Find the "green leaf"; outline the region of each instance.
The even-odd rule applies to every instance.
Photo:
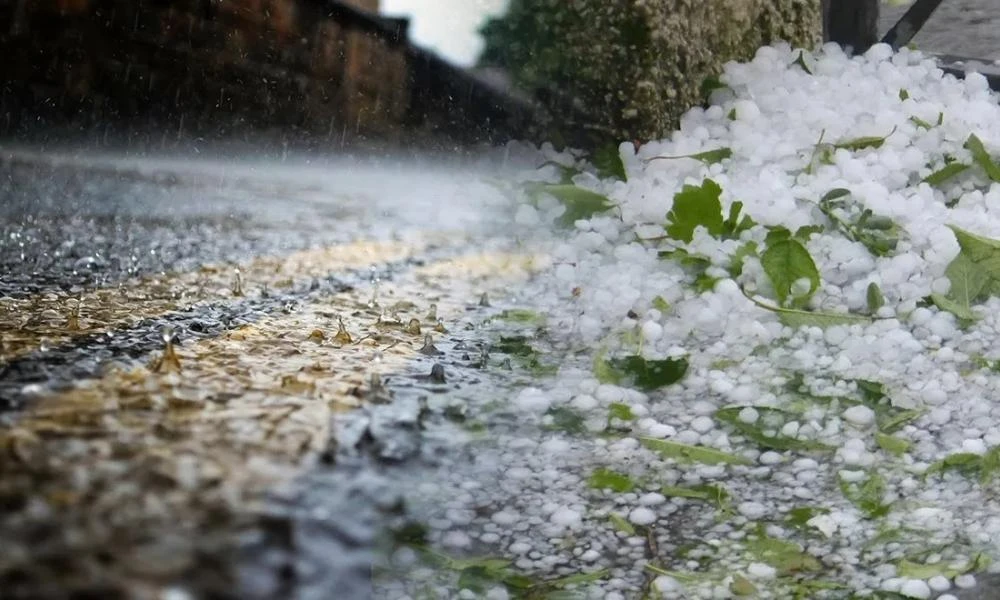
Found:
[[[892,415],[888,415],[883,419],[879,419],[878,426],[878,430],[885,434],[890,434],[900,429],[905,425],[923,415],[924,411],[920,409],[911,409],[909,410],[904,410]]]
[[[865,136],[844,141],[834,144],[834,149],[845,149],[851,151],[858,151],[869,148],[878,148],[882,146],[887,138],[895,132],[895,126],[891,132],[884,136]]]
[[[578,573],[542,582],[542,586],[548,588],[561,589],[572,586],[577,586],[581,584],[594,582],[608,577],[610,573],[606,568],[592,573]]]
[[[819,287],[820,281],[819,273],[813,260],[808,251],[799,241],[789,239],[778,242],[768,247],[761,257],[761,263],[774,288],[780,305],[784,306],[787,300],[791,298],[795,306],[804,306]],[[809,289],[805,294],[793,297],[792,292],[793,284],[798,280],[803,278],[809,280]]]
[[[665,314],[670,312],[671,308],[670,304],[661,296],[655,296],[652,301],[652,307],[656,309]]]
[[[1000,446],[995,446],[988,451],[982,458],[981,463],[980,482],[985,485],[991,482],[1000,470]]]
[[[744,296],[760,308],[776,313],[783,324],[793,328],[804,327],[814,327],[825,328],[839,325],[868,324],[872,322],[871,318],[863,316],[847,314],[814,312],[801,310],[783,308],[767,304],[752,297],[744,291]]]
[[[572,185],[562,184],[533,184],[530,189],[535,193],[544,193],[556,198],[565,208],[565,212],[559,217],[558,222],[561,226],[568,227],[572,226],[577,220],[588,219],[596,215],[610,210],[617,205],[601,194]]]
[[[619,384],[622,378],[622,374],[615,370],[608,361],[603,358],[603,354],[598,354],[595,358],[593,364],[593,372],[595,377],[600,383],[607,384]]]
[[[730,503],[731,496],[727,490],[720,485],[708,484],[703,484],[688,487],[674,486],[662,486],[660,490],[661,494],[667,497],[679,497],[699,500],[712,503],[721,509],[725,509]]]
[[[974,161],[983,168],[990,180],[996,182],[1000,182],[1000,167],[993,161],[981,140],[974,134],[971,133],[964,145],[972,154]]]
[[[840,198],[846,197],[851,195],[851,191],[845,188],[834,188],[827,192],[821,199],[821,203],[826,203],[831,202]]]
[[[965,452],[950,454],[944,458],[933,463],[927,468],[923,475],[926,478],[932,475],[952,470],[957,471],[966,476],[971,476],[981,471],[982,463],[982,457],[977,454]]]
[[[744,214],[741,219],[741,212],[744,204],[740,201],[736,201],[731,204],[728,218],[726,220],[723,225],[723,236],[737,239],[743,232],[753,228],[756,224],[750,216]]]
[[[544,428],[551,430],[558,430],[574,434],[581,434],[587,431],[584,417],[571,409],[564,407],[552,407],[545,414],[552,417],[552,423]]]
[[[840,199],[850,196],[850,191],[842,188],[837,188],[827,193],[820,199],[818,206],[827,218],[834,223],[838,230],[851,240],[861,243],[873,254],[877,256],[885,256],[895,249],[898,243],[900,230],[899,226],[887,217],[875,215],[870,209],[863,209],[858,216],[850,220],[845,220],[839,215],[841,210],[847,212],[848,208],[847,202]]]
[[[708,102],[712,92],[719,89],[724,89],[729,88],[716,76],[708,76],[701,82],[700,89],[701,95],[704,101]]]
[[[627,176],[624,164],[621,158],[619,146],[612,144],[601,147],[595,151],[592,161],[600,177],[605,178],[614,178],[623,181],[627,181]]]
[[[634,526],[624,518],[612,512],[609,516],[609,520],[616,529],[630,536],[634,536],[636,533]]]
[[[609,418],[614,418],[626,421],[631,421],[637,418],[632,411],[630,405],[619,402],[612,402],[609,407]]]
[[[620,374],[622,378],[630,380],[633,385],[645,391],[651,391],[675,383],[684,377],[688,367],[688,362],[685,358],[656,360],[646,359],[637,355],[632,355],[621,358],[611,359],[607,362],[612,369]]]
[[[732,157],[732,149],[728,147],[724,147],[715,149],[687,155],[661,156],[652,157],[649,161],[656,160],[671,160],[687,158],[698,160],[706,164],[715,164]]]
[[[668,235],[674,239],[688,243],[692,241],[695,228],[699,226],[704,226],[711,235],[718,236],[723,232],[723,223],[721,203],[719,199],[722,191],[721,187],[710,179],[705,179],[700,187],[686,184],[674,197],[672,209],[667,214],[668,224],[666,228]]]
[[[897,576],[918,579],[929,579],[939,575],[949,579],[968,573],[975,573],[985,571],[992,561],[989,556],[978,551],[966,564],[960,567],[953,567],[944,562],[933,564],[921,564],[902,559],[896,563]]]
[[[738,247],[730,259],[728,270],[730,276],[734,279],[739,276],[742,272],[745,260],[752,256],[757,256],[757,252],[758,246],[756,242],[752,241],[748,241]]]
[[[945,272],[951,283],[951,288],[947,295],[933,294],[930,299],[940,308],[951,312],[961,319],[974,320],[976,316],[971,309],[972,305],[985,296],[992,295],[997,288],[1000,281],[1000,242],[968,232],[951,225],[961,248],[959,255],[950,263]]]
[[[812,75],[813,73],[806,63],[804,57],[804,53],[801,49],[796,59],[792,64],[800,67],[806,74]]]
[[[513,356],[525,357],[530,356],[536,352],[528,342],[530,340],[525,336],[501,336],[499,340],[495,345],[495,349],[499,352]]]
[[[735,574],[730,585],[730,591],[736,596],[752,596],[756,595],[758,591],[755,585],[745,577],[739,574]]]
[[[908,441],[879,431],[875,432],[875,439],[878,446],[885,451],[900,457],[909,450],[912,444]]]
[[[868,311],[871,313],[875,313],[885,305],[885,299],[879,287],[875,282],[871,282],[867,287],[866,296]]]
[[[866,518],[871,519],[885,516],[889,511],[891,506],[882,502],[886,492],[886,484],[884,478],[873,470],[869,472],[867,477],[862,484],[847,481],[841,477],[838,477],[840,489],[847,500],[851,502]]]
[[[735,107],[730,109],[730,110],[727,114],[727,118],[732,121],[734,121],[737,119],[737,115]]]
[[[934,186],[939,186],[950,179],[964,172],[970,168],[970,165],[957,162],[950,162],[940,169],[926,176],[922,181]]]
[[[937,121],[937,125],[939,126],[943,124],[944,116],[943,112],[939,112],[938,118]]]
[[[610,489],[615,492],[622,493],[626,493],[631,491],[636,487],[633,481],[627,476],[605,468],[601,468],[594,471],[588,480],[589,487],[596,489]]]
[[[740,419],[739,414],[746,406],[734,406],[717,410],[713,417],[723,423],[729,424],[742,435],[759,446],[765,448],[786,451],[822,451],[833,450],[830,446],[815,441],[799,439],[781,434],[780,429],[786,422],[796,419],[798,415],[770,407],[751,407],[759,413],[760,417],[755,423],[746,423]]]
[[[910,97],[908,92],[905,88],[901,88],[899,91],[899,100],[904,101]]]
[[[804,552],[801,546],[793,542],[768,536],[764,532],[761,526],[756,537],[747,541],[747,549],[757,560],[768,564],[778,570],[781,575],[790,575],[803,572],[817,572],[822,570],[822,566],[816,558]]]
[[[749,459],[702,446],[695,446],[655,438],[639,437],[640,441],[643,445],[667,458],[671,458],[680,462],[712,464],[749,465],[753,463]]]
[[[930,130],[933,126],[929,123],[915,116],[910,116],[909,121],[913,123],[918,127],[922,128],[926,130]]]
[[[829,514],[830,510],[826,508],[805,506],[794,508],[788,511],[785,521],[794,527],[801,529],[807,529],[809,521],[815,517],[820,515]]]

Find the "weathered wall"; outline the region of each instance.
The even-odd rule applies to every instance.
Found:
[[[0,52],[18,59],[0,61],[0,131],[7,132],[40,119],[52,121],[68,120],[81,127],[96,124],[134,125],[226,136],[242,129],[273,128],[338,138],[359,135],[394,136],[407,109],[409,94],[404,40],[390,40],[345,26],[325,1],[313,0],[19,0],[0,8]],[[377,10],[378,0],[355,0],[349,4]]]
[[[543,74],[555,96],[578,104],[577,125],[589,129],[595,137],[607,140],[659,138],[674,128],[684,110],[701,102],[700,86],[707,77],[718,74],[726,60],[749,58],[762,45],[781,40],[809,47],[820,40],[822,26],[819,0],[619,0],[537,0],[561,4],[560,16],[550,24],[552,39],[558,41],[555,55],[576,58],[568,67],[561,63]]]

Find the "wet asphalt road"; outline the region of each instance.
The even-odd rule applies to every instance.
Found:
[[[913,40],[919,48],[931,52],[974,58],[986,59],[992,61],[1000,59],[1000,4],[994,0],[944,0],[924,27]],[[881,10],[880,30],[884,34],[905,13],[907,6],[888,6],[884,5]]]

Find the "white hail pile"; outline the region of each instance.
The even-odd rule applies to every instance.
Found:
[[[518,207],[515,220],[525,237],[540,238],[554,265],[523,294],[524,305],[545,314],[555,342],[587,353],[566,358],[555,378],[539,380],[512,400],[514,409],[548,424],[556,407],[585,415],[586,434],[547,431],[542,437],[501,435],[495,455],[479,458],[498,478],[485,484],[454,474],[455,490],[435,528],[438,542],[457,549],[474,545],[511,558],[518,569],[544,577],[610,569],[607,576],[584,586],[594,598],[639,598],[647,588],[668,598],[728,598],[752,584],[755,597],[839,598],[885,590],[909,598],[949,598],[949,590],[973,585],[987,554],[1000,559],[1000,505],[993,485],[951,468],[924,478],[926,468],[955,453],[982,455],[1000,443],[1000,377],[974,361],[1000,357],[1000,301],[990,298],[976,308],[980,319],[961,328],[955,316],[921,300],[950,291],[945,269],[960,251],[952,226],[1000,239],[1000,189],[977,167],[937,188],[921,180],[944,165],[947,157],[973,163],[965,143],[971,133],[1000,154],[1000,106],[980,74],[957,81],[918,53],[879,46],[854,59],[830,45],[803,58],[811,74],[795,63],[800,53],[787,47],[762,48],[749,64],[727,64],[713,107],[691,109],[671,138],[641,146],[621,145],[628,182],[578,173],[572,183],[608,196],[618,208],[575,223],[570,232],[549,233],[563,206],[552,197]],[[791,327],[744,296],[743,289],[774,297],[759,259],[751,257],[735,280],[726,269],[735,250],[749,239],[763,243],[769,225],[794,229],[826,222],[814,203],[835,188],[847,188],[860,205],[899,224],[901,238],[895,250],[880,258],[830,226],[804,240],[823,281],[806,310],[863,315],[871,282],[877,284],[886,301],[871,321],[825,327]],[[707,178],[721,185],[723,213],[738,199],[757,225],[736,239],[720,240],[699,229],[685,249],[711,258],[714,287],[700,292],[679,262],[657,257],[657,244],[636,240],[661,235],[674,194]],[[598,382],[590,366],[594,355],[637,352],[629,331],[642,338],[639,353],[650,360],[685,356],[691,365],[680,382],[648,392]],[[802,395],[786,387],[798,375],[816,398],[857,395],[856,380],[881,382],[894,407],[921,411],[892,435],[906,447],[897,455],[878,446],[874,411],[866,405],[813,402],[801,410]],[[740,406],[739,421],[753,425],[768,407],[801,412],[801,418],[781,425],[781,436],[829,445],[830,452],[784,451],[763,448],[712,416],[726,406]],[[709,448],[749,460],[749,465],[682,463],[647,448],[644,437]],[[662,486],[722,485],[731,497],[732,509],[662,493]],[[876,495],[886,514],[867,514],[840,487],[868,480],[874,472],[884,482]],[[886,137],[881,147],[839,149],[809,170],[819,139],[832,143],[866,136]],[[587,480],[598,467],[627,476],[635,490],[594,490]],[[728,147],[733,156],[711,165],[694,159],[649,160],[655,157],[688,155]],[[612,403],[628,404],[635,420],[615,423],[615,435],[607,435]],[[526,171],[524,179],[558,181],[558,168]],[[547,149],[543,159],[572,165],[575,157]],[[777,553],[800,548],[800,570]],[[804,509],[802,522],[789,521],[792,509]],[[772,550],[753,544],[764,532]]]

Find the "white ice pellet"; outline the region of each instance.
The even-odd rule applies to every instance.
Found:
[[[931,594],[930,588],[926,582],[922,580],[912,579],[905,579],[900,586],[899,593],[903,596],[920,600],[924,600],[929,598]]]
[[[530,412],[541,413],[549,409],[551,402],[550,398],[541,390],[534,388],[526,388],[519,393],[515,400],[515,405],[522,410]]]
[[[875,411],[868,407],[863,405],[856,405],[850,407],[843,411],[842,416],[846,422],[859,428],[865,428],[870,426],[875,421]]]
[[[962,452],[965,452],[980,455],[986,454],[987,448],[984,440],[978,438],[976,439],[967,439],[962,441]]]
[[[970,574],[962,574],[964,575],[959,575],[954,578],[954,582],[955,586],[962,589],[966,589],[974,587],[976,584],[976,579],[974,575]]]
[[[555,525],[570,527],[578,524],[582,521],[582,515],[578,512],[569,508],[561,507],[552,513],[550,520]]]
[[[766,505],[758,502],[749,501],[747,502],[742,502],[738,505],[737,509],[740,514],[752,520],[756,520],[759,519],[771,511]]]
[[[657,515],[653,510],[643,507],[639,507],[632,510],[629,514],[629,521],[635,525],[646,526],[654,523],[657,519]]]
[[[759,417],[759,412],[752,407],[746,407],[741,409],[738,415],[739,420],[744,423],[751,424],[755,423]]]
[[[706,416],[699,416],[692,420],[691,425],[691,429],[701,434],[711,431],[715,426],[714,420]]]
[[[948,578],[941,575],[936,575],[927,580],[929,587],[936,592],[942,592],[950,589],[951,583]]]
[[[752,562],[747,567],[747,573],[752,577],[758,579],[772,579],[777,575],[777,570],[770,565],[758,562]]]

